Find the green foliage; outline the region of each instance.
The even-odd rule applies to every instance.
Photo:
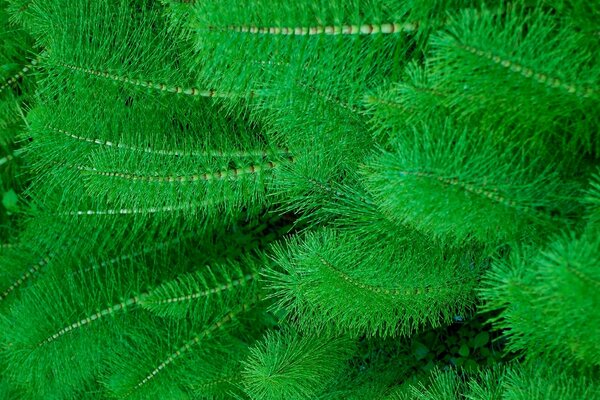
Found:
[[[243,266],[237,265],[227,265],[205,266],[206,270],[202,270],[180,276],[174,281],[170,281],[150,290],[140,300],[141,307],[163,317],[183,318],[205,320],[217,309],[227,309],[256,296],[257,288],[258,270],[255,266],[257,261],[246,259]]]
[[[270,399],[313,398],[325,388],[340,372],[353,349],[351,342],[344,338],[303,336],[295,332],[278,332],[267,335],[257,346],[250,349],[249,358],[244,362],[243,383],[247,392],[252,398],[257,400]]]
[[[521,240],[537,240],[542,232],[551,232],[554,227],[563,225],[564,217],[568,217],[576,205],[569,197],[577,188],[570,182],[563,182],[556,166],[517,148],[498,148],[488,138],[455,126],[454,122],[444,121],[405,131],[394,141],[392,151],[384,152],[369,163],[365,173],[369,188],[382,210],[390,219],[411,225],[424,233],[456,243],[474,240],[491,245]]]
[[[593,399],[598,397],[600,244],[599,116],[600,49],[597,38],[600,12],[595,3],[576,0],[459,1],[373,0],[298,1],[0,0],[0,398],[47,399],[400,399]]]
[[[22,366],[23,368],[13,369],[7,374],[12,382],[28,390],[35,397],[61,393],[65,397],[72,396],[76,389],[89,384],[94,376],[98,374],[104,358],[108,354],[105,348],[113,348],[118,340],[124,318],[135,301],[135,297],[148,275],[127,276],[127,267],[122,265],[117,269],[90,276],[78,274],[60,279],[49,276],[23,295],[19,302],[2,318],[1,343],[6,349],[2,354],[9,364]]]
[[[408,335],[428,324],[435,326],[449,322],[455,314],[463,311],[473,303],[473,292],[479,267],[473,264],[472,255],[451,253],[429,249],[420,252],[417,246],[405,248],[381,245],[361,259],[356,258],[356,248],[366,245],[359,237],[327,230],[307,234],[304,239],[294,238],[284,245],[274,247],[275,263],[284,270],[273,269],[267,274],[271,288],[275,290],[279,307],[291,311],[291,316],[304,329],[323,329],[357,334]]]
[[[32,75],[38,63],[32,38],[16,25],[11,23],[7,9],[7,2],[3,0],[0,3],[0,42],[2,46],[0,52],[0,199],[3,203],[0,207],[0,242],[7,244],[9,236],[19,229],[16,216],[20,211],[18,202],[19,194],[23,187],[23,179],[20,179],[23,174],[21,155],[23,142],[19,135],[26,125],[25,116],[31,102],[36,80]]]
[[[515,250],[508,261],[498,260],[486,275],[486,284],[483,290],[483,298],[487,300],[485,308],[502,310],[497,324],[497,328],[504,328],[509,342],[507,348],[513,351],[523,351],[530,357],[535,357],[549,352],[560,356],[565,361],[576,360],[593,365],[600,365],[600,348],[596,339],[600,333],[600,321],[593,311],[600,305],[600,277],[598,268],[600,251],[600,239],[594,231],[577,237],[571,236],[560,237],[549,243],[548,247],[540,250]],[[569,304],[568,308],[563,304]]]
[[[475,372],[467,373],[461,370],[433,371],[426,382],[421,382],[403,389],[402,394],[414,399],[435,399],[506,400],[529,399],[534,400],[551,399],[600,399],[600,388],[597,383],[597,373],[580,369],[564,369],[558,372],[548,369],[549,366],[541,359],[533,365],[522,365],[518,363],[500,364],[491,369],[483,369]]]
[[[597,144],[590,134],[597,128],[595,119],[586,118],[598,105],[599,95],[596,85],[599,79],[597,67],[599,61],[597,52],[585,45],[585,35],[568,27],[561,27],[554,18],[541,12],[532,15],[523,11],[517,6],[505,14],[462,12],[450,23],[447,29],[432,36],[431,74],[437,85],[442,86],[449,94],[446,104],[452,114],[468,117],[475,116],[490,126],[501,125],[509,129],[515,129],[522,140],[529,137],[536,139],[541,135],[552,137],[552,143],[565,146],[573,142],[589,150]],[[474,73],[464,73],[466,68]]]

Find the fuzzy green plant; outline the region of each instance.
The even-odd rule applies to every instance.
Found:
[[[345,363],[353,351],[352,342],[342,337],[323,338],[319,337],[303,336],[293,332],[279,332],[267,335],[261,343],[250,349],[250,354],[244,363],[243,378],[243,385],[252,398],[257,399],[313,398],[323,390],[344,369]],[[315,375],[315,369],[320,372]]]
[[[600,389],[597,383],[597,372],[579,368],[565,368],[555,374],[541,358],[532,364],[522,365],[518,363],[512,363],[505,365],[498,365],[492,369],[483,369],[476,372],[466,373],[461,370],[433,371],[426,381],[408,385],[398,390],[396,399],[416,399],[425,400],[444,399],[495,400],[555,399],[572,399],[576,398],[595,399],[600,398]]]
[[[107,0],[0,0],[0,398],[39,399],[199,399],[286,400],[598,398],[598,238],[599,81],[598,8],[590,2],[571,0],[462,1],[452,0],[251,1]]]
[[[392,149],[371,160],[364,172],[368,187],[383,211],[391,219],[401,223],[408,224],[425,233],[451,242],[462,243],[473,240],[488,244],[535,240],[556,227],[565,226],[572,214],[577,212],[578,205],[572,196],[578,189],[575,179],[564,181],[560,173],[560,166],[551,164],[548,160],[519,146],[496,146],[492,140],[476,131],[471,132],[457,126],[454,121],[432,119],[431,124],[423,124],[399,133],[391,145]]]
[[[563,360],[575,360],[592,365],[598,365],[600,358],[599,348],[596,339],[600,333],[600,322],[591,311],[598,307],[600,278],[598,272],[599,240],[596,232],[591,231],[578,237],[572,236],[563,236],[554,240],[544,249],[515,251],[508,261],[497,261],[486,275],[486,282],[483,292],[483,298],[487,300],[485,308],[502,310],[496,322],[497,328],[504,328],[508,339],[508,349],[525,353],[532,358],[550,352],[563,355]],[[568,303],[581,312],[573,313],[562,306]]]
[[[417,242],[410,247],[380,245],[380,249],[375,249],[358,257],[356,249],[366,245],[356,236],[331,230],[324,230],[308,234],[303,238],[296,238],[274,249],[276,267],[266,273],[271,288],[275,290],[279,307],[291,311],[291,318],[305,329],[331,330],[353,334],[408,335],[428,324],[435,326],[449,322],[456,313],[462,312],[473,304],[473,292],[478,271],[482,267],[475,262],[475,254],[448,253],[442,249],[429,248],[419,249]]]
[[[16,216],[21,212],[25,202],[21,193],[26,181],[22,158],[24,139],[21,135],[27,124],[26,115],[31,103],[35,87],[35,70],[40,61],[32,38],[22,29],[10,21],[10,16],[7,10],[8,6],[7,1],[0,1],[0,40],[3,44],[0,53],[0,201],[0,242],[4,245],[11,245],[12,237],[19,229],[19,220]]]

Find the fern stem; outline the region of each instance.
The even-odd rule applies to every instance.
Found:
[[[36,57],[38,58],[32,59],[30,63],[26,65],[17,73],[8,79],[0,86],[0,93],[10,86],[17,82],[20,78],[24,77],[25,74],[32,69],[39,63],[40,57]]]
[[[268,152],[264,150],[236,151],[225,152],[220,150],[194,151],[188,151],[177,149],[172,150],[154,149],[150,147],[140,147],[126,144],[119,142],[114,142],[107,140],[82,136],[62,129],[47,125],[48,129],[62,134],[76,140],[111,148],[136,151],[152,154],[179,157],[187,156],[192,157],[236,158],[241,158],[260,157],[264,158],[280,156],[285,157],[290,155],[289,151],[285,150],[281,150],[277,152]]]
[[[50,255],[41,259],[38,263],[33,265],[14,282],[0,295],[0,301],[1,301],[8,297],[9,294],[18,288],[41,269],[49,263],[54,254],[50,254]]]
[[[526,78],[533,80],[548,87],[555,88],[559,88],[570,94],[574,94],[586,98],[588,98],[596,94],[597,90],[590,87],[585,88],[564,82],[560,79],[551,77],[545,74],[536,72],[530,68],[524,66],[518,63],[503,58],[488,51],[484,51],[472,46],[459,44],[458,47],[470,53],[479,57],[482,57],[517,74],[519,74]]]
[[[212,337],[214,335],[215,331],[223,329],[223,326],[233,321],[239,313],[246,311],[252,308],[255,304],[242,304],[235,310],[228,313],[222,318],[197,335],[187,342],[173,353],[171,354],[133,388],[125,397],[135,390],[140,388],[153,378],[163,369],[172,363],[183,354],[189,350],[195,345],[200,343],[203,339]]]
[[[96,175],[108,177],[114,177],[132,181],[153,182],[161,183],[166,182],[178,182],[182,183],[187,182],[208,181],[229,179],[234,180],[241,176],[258,173],[277,168],[280,164],[278,162],[270,161],[263,164],[254,164],[246,167],[233,169],[186,176],[155,176],[139,175],[128,172],[111,172],[97,171],[96,169],[87,167],[80,167],[80,170]]]
[[[308,89],[311,93],[315,93],[325,101],[335,104],[337,106],[355,113],[360,113],[360,110],[356,107],[349,104],[336,97],[323,92],[311,85],[300,84],[300,86]]]
[[[165,92],[210,98],[232,98],[239,97],[238,95],[231,93],[214,91],[214,89],[207,89],[203,90],[195,88],[186,88],[176,85],[175,86],[162,83],[156,83],[139,79],[135,79],[111,73],[110,72],[81,67],[65,63],[59,62],[56,64],[75,72],[80,72],[118,82],[122,82],[131,85]],[[247,95],[252,98],[261,94],[261,93],[255,91],[251,91]]]
[[[524,208],[531,209],[528,207],[518,206],[516,202],[513,200],[508,199],[497,193],[497,189],[487,190],[472,184],[459,181],[458,178],[446,178],[433,173],[417,171],[399,171],[400,176],[408,176],[423,177],[436,180],[445,185],[458,187],[468,192],[488,199],[511,208],[522,210]]]
[[[567,271],[568,271],[574,275],[580,280],[597,288],[600,289],[600,281],[599,281],[588,274],[581,271],[571,264],[567,262],[566,267]]]
[[[154,301],[145,301],[141,304],[163,304],[187,301],[200,298],[230,290],[238,286],[241,286],[250,281],[254,279],[258,278],[259,274],[249,274],[239,279],[233,280],[229,283],[200,292],[193,293],[183,296],[176,297],[174,298],[162,299]]]
[[[317,187],[321,190],[339,199],[349,199],[351,198],[348,194],[335,189],[329,184],[321,182],[313,178],[306,178],[307,182]],[[359,196],[358,199],[360,202],[370,206],[376,206],[375,202],[369,198],[365,196]]]
[[[139,302],[140,298],[145,295],[139,295],[141,296],[136,296],[107,308],[92,315],[82,319],[61,329],[38,344],[39,347],[56,340],[60,337],[74,330],[87,325],[107,315],[110,315],[116,312],[121,311]]]
[[[418,24],[414,23],[384,23],[380,24],[370,24],[352,25],[330,26],[294,27],[268,27],[246,26],[229,26],[225,29],[216,27],[209,27],[209,31],[230,31],[242,33],[269,35],[290,35],[299,36],[330,35],[334,36],[341,35],[359,35],[388,34],[413,32],[417,30]]]
[[[430,286],[406,288],[396,288],[392,289],[375,286],[363,283],[358,280],[351,277],[340,270],[320,255],[318,257],[322,264],[333,272],[345,281],[360,289],[369,291],[378,294],[384,294],[394,296],[412,296],[431,293],[433,291]]]
[[[151,253],[155,253],[159,251],[181,242],[181,237],[177,237],[172,240],[166,242],[160,243],[154,246],[145,247],[138,251],[127,254],[119,255],[108,260],[97,263],[87,268],[75,271],[73,274],[84,274],[91,271],[95,271],[99,269],[128,260],[132,260],[137,257],[146,255]]]
[[[190,203],[174,206],[153,207],[147,208],[125,208],[117,209],[95,210],[82,210],[57,213],[57,215],[64,216],[74,216],[117,215],[151,214],[167,212],[175,212],[199,208],[199,207],[213,204],[213,201],[203,201],[205,202]]]

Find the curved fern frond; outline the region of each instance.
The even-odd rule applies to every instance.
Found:
[[[321,330],[354,334],[407,335],[427,324],[438,326],[451,321],[453,316],[472,305],[477,269],[467,255],[448,254],[440,249],[429,249],[421,254],[418,249],[403,248],[393,243],[380,243],[378,248],[357,252],[364,244],[359,237],[330,230],[307,233],[303,239],[295,238],[274,247],[275,265],[265,273],[268,283],[279,306],[289,314],[300,327],[308,331]]]
[[[482,243],[493,243],[500,244],[517,240],[539,240],[540,232],[549,231],[568,224],[578,210],[574,195],[578,189],[574,182],[561,185],[560,166],[551,164],[526,149],[518,148],[500,148],[479,132],[459,128],[448,121],[438,122],[402,134],[394,143],[394,151],[384,152],[374,158],[363,171],[368,189],[373,195],[376,202],[390,219],[413,227],[424,233],[459,244],[473,239]]]
[[[512,254],[509,261],[498,260],[486,275],[485,285],[482,291],[483,297],[487,302],[484,306],[484,310],[500,310],[500,315],[496,321],[496,328],[505,329],[504,335],[508,340],[507,348],[513,351],[526,353],[531,359],[550,352],[563,355],[561,359],[563,363],[572,363],[576,360],[591,365],[598,365],[600,358],[600,350],[597,339],[600,335],[600,322],[593,312],[600,304],[600,275],[597,267],[600,255],[600,240],[593,230],[578,237],[566,236],[555,239],[547,247],[540,250],[532,249]],[[578,309],[578,313],[573,313],[571,309]],[[562,307],[569,303],[569,308]]]
[[[253,399],[264,400],[283,398],[315,398],[344,368],[344,364],[351,355],[353,347],[348,338],[338,337],[325,338],[306,336],[301,336],[295,332],[278,332],[265,335],[263,340],[251,349],[248,358],[244,361],[243,380],[243,385],[247,394]],[[319,373],[315,374],[316,369]]]

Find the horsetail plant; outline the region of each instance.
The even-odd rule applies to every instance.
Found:
[[[0,0],[0,399],[411,399],[599,399],[600,287],[599,205],[600,11],[593,3],[574,0],[409,0],[251,1],[109,0]]]

